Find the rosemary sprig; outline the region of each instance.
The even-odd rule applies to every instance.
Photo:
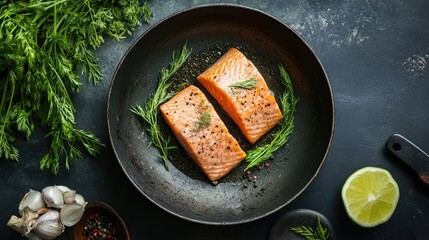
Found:
[[[310,226],[306,226],[292,227],[289,229],[296,233],[304,237],[308,240],[326,240],[329,238],[330,234],[328,228],[324,228],[321,224],[320,219],[318,216],[318,221],[316,229],[314,229]]]
[[[231,87],[235,87],[247,89],[252,89],[256,87],[258,83],[258,79],[255,77],[254,77],[241,81],[237,82],[230,85],[228,86]]]
[[[160,156],[166,169],[169,170],[167,162],[168,155],[168,151],[176,147],[170,145],[170,140],[165,138],[162,133],[158,121],[159,106],[178,93],[181,88],[171,89],[173,82],[168,81],[177,71],[181,67],[191,54],[192,50],[187,48],[186,42],[181,49],[180,53],[178,55],[175,50],[174,52],[168,69],[164,68],[161,71],[158,86],[154,93],[143,103],[143,107],[137,104],[131,107],[130,111],[141,117],[147,125],[146,128],[150,138],[150,144],[152,144],[160,150]]]
[[[293,88],[291,80],[283,65],[279,64],[278,66],[282,82],[286,87],[285,91],[281,97],[280,100],[281,109],[283,114],[283,119],[281,123],[281,127],[279,131],[275,133],[274,137],[270,143],[260,146],[255,149],[248,150],[245,160],[248,164],[245,171],[253,167],[270,158],[272,154],[286,143],[293,132],[294,126],[294,118],[295,108],[298,101],[295,97],[293,93]]]

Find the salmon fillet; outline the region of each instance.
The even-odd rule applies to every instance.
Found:
[[[168,101],[160,106],[162,115],[180,143],[195,162],[210,180],[214,181],[220,179],[233,169],[237,164],[245,158],[246,154],[241,148],[235,138],[229,132],[225,125],[216,112],[212,105],[207,99],[200,89],[191,85],[184,89]]]
[[[248,140],[253,144],[262,136],[282,120],[283,117],[275,98],[268,87],[263,77],[251,61],[247,59],[245,55],[237,49],[231,47],[221,58],[205,71],[196,78],[217,101],[234,121]],[[236,86],[247,82],[256,85],[252,88],[246,88]]]

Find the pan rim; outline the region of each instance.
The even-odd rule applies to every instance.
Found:
[[[280,210],[293,201],[307,189],[319,173],[329,153],[332,143],[334,133],[336,112],[335,111],[334,96],[330,82],[327,73],[320,60],[314,51],[302,37],[294,30],[284,23],[273,16],[254,8],[237,4],[221,3],[213,3],[211,4],[204,4],[189,8],[184,9],[171,14],[161,19],[146,30],[132,43],[121,58],[112,76],[112,79],[109,87],[107,99],[107,112],[106,117],[110,144],[113,150],[115,157],[128,179],[143,196],[158,207],[171,214],[182,219],[192,222],[210,225],[231,225],[247,223],[266,217]],[[114,140],[112,136],[112,127],[110,121],[111,117],[110,113],[111,97],[117,76],[121,66],[129,54],[141,39],[145,37],[148,33],[162,24],[177,16],[202,9],[212,8],[215,7],[220,7],[237,8],[263,15],[280,24],[291,31],[305,46],[310,52],[316,61],[322,72],[329,92],[330,102],[330,109],[332,109],[331,125],[329,137],[325,151],[319,165],[313,175],[300,191],[299,191],[287,201],[269,211],[257,215],[257,216],[237,221],[209,221],[188,217],[171,210],[156,201],[143,191],[139,187],[133,179],[129,175],[122,162],[114,144]]]

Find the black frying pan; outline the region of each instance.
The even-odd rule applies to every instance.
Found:
[[[117,158],[126,175],[140,192],[159,207],[179,217],[196,222],[210,224],[236,224],[256,220],[276,211],[291,202],[307,187],[317,174],[326,157],[331,142],[334,125],[333,95],[325,71],[314,53],[302,39],[288,27],[279,21],[260,11],[236,5],[215,4],[198,7],[175,14],[153,26],[128,50],[116,71],[109,91],[107,116],[110,139]],[[278,76],[277,63],[282,63],[292,77],[296,96],[299,100],[295,117],[295,130],[287,145],[276,152],[268,167],[252,170],[252,175],[259,177],[255,183],[244,176],[245,162],[237,167],[226,177],[220,180],[218,186],[213,186],[180,147],[170,154],[170,171],[166,171],[161,161],[157,156],[157,149],[150,146],[144,124],[128,110],[135,103],[141,103],[156,89],[158,76],[162,67],[167,67],[173,51],[180,49],[186,40],[193,53],[185,69],[172,79],[188,78],[188,82],[195,84],[195,77],[230,47],[238,47],[254,62],[266,79],[268,86],[278,95],[284,90]],[[242,137],[236,127],[226,115],[221,113],[221,117],[247,150],[250,146]],[[171,135],[174,144],[178,144],[160,116],[164,135]],[[222,111],[218,105],[218,113]]]

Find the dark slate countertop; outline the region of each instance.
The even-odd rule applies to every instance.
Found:
[[[344,0],[310,1],[294,0],[288,1],[248,0],[222,1],[255,8],[267,13],[288,25],[298,33],[316,53],[326,70],[333,90],[336,115],[333,142],[327,158],[319,174],[305,191],[290,204],[270,216],[249,223],[230,226],[209,226],[185,221],[162,210],[145,198],[129,181],[116,160],[109,142],[106,119],[107,94],[114,70],[130,45],[152,25],[175,12],[212,1],[192,0],[149,0],[148,4],[155,14],[151,24],[143,24],[135,30],[132,36],[120,42],[107,41],[97,52],[105,79],[98,86],[86,85],[73,98],[77,110],[76,117],[79,128],[93,132],[105,142],[107,148],[95,159],[86,156],[81,160],[74,161],[69,172],[62,169],[58,175],[52,175],[47,171],[38,171],[38,165],[48,146],[43,129],[37,129],[29,141],[19,141],[18,146],[21,152],[21,161],[15,162],[0,159],[0,194],[3,198],[0,202],[0,239],[22,239],[15,231],[5,226],[11,215],[17,214],[19,202],[28,189],[40,190],[47,185],[65,185],[74,188],[89,201],[96,200],[108,203],[120,214],[128,226],[132,239],[267,239],[269,229],[276,220],[288,211],[299,208],[313,209],[323,214],[330,220],[338,239],[427,239],[429,235],[429,188],[422,184],[412,170],[389,155],[384,148],[389,135],[400,133],[415,143],[424,151],[429,152],[429,16],[429,0],[378,0],[356,1]],[[389,170],[398,183],[401,193],[396,211],[388,222],[377,227],[368,229],[357,226],[348,218],[341,200],[341,187],[350,174],[363,166],[378,166]],[[67,231],[59,239],[69,239]]]

